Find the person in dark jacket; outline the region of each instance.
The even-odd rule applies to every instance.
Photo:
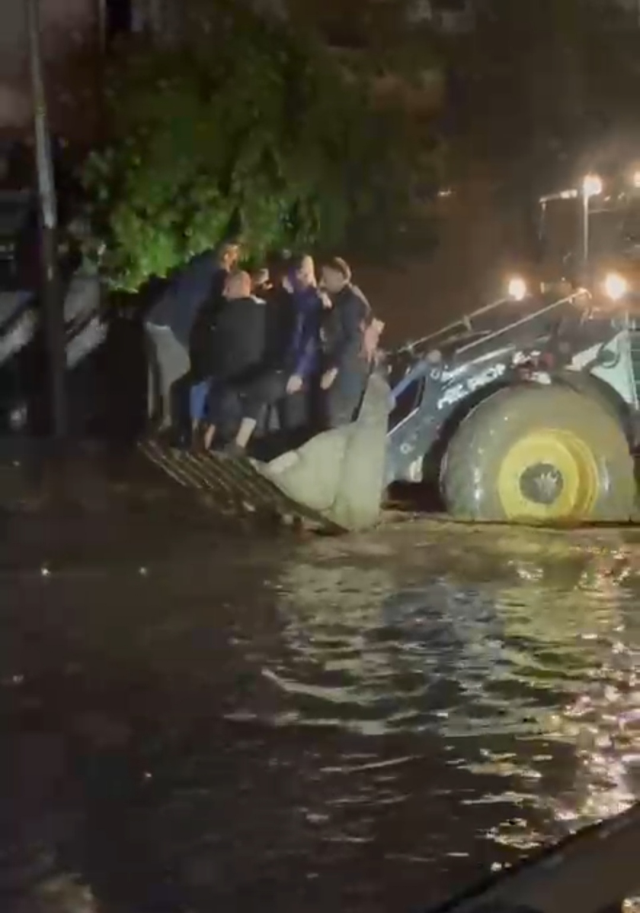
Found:
[[[205,421],[209,398],[216,372],[215,359],[215,335],[219,313],[224,302],[224,282],[214,284],[210,298],[201,310],[192,334],[192,375],[196,383],[192,386],[190,396],[190,410],[192,425],[192,439],[197,439],[198,433]],[[256,270],[251,276],[252,295],[262,300],[270,300],[274,292],[274,288],[268,267]],[[223,275],[224,280],[228,277],[228,273]],[[270,340],[272,330],[268,329]]]
[[[214,358],[215,370],[208,403],[209,424],[204,435],[204,445],[207,450],[211,448],[222,413],[229,399],[238,395],[264,371],[267,348],[267,306],[265,301],[252,295],[252,281],[250,275],[243,271],[236,271],[228,277],[224,292],[225,301],[219,313],[214,342]],[[242,424],[239,433],[242,440]]]
[[[291,267],[291,257],[277,259],[270,267],[270,288],[266,289],[256,290],[255,294],[267,301],[268,307],[268,340],[267,345],[271,365],[282,365],[286,359],[289,343],[293,332],[294,320],[293,299],[289,278]]]
[[[239,259],[240,251],[238,244],[229,243],[222,246],[217,255],[211,250],[194,257],[187,266],[174,277],[159,300],[146,317],[145,328],[148,343],[152,382],[150,390],[150,409],[151,413],[160,412],[162,430],[166,430],[173,424],[175,416],[174,389],[177,383],[185,378],[191,370],[191,350],[193,329],[199,314],[206,302],[218,299],[227,276]]]
[[[189,408],[191,423],[191,434],[192,440],[197,434],[206,418],[206,412],[215,369],[215,336],[218,318],[225,301],[224,292],[226,281],[236,265],[235,253],[232,258],[223,263],[214,276],[210,291],[195,319],[190,336],[190,359],[191,365],[190,378]]]
[[[322,331],[323,341],[323,370],[320,384],[323,395],[324,427],[335,428],[347,424],[355,419],[363,397],[371,367],[371,360],[366,350],[367,329],[373,324],[373,315],[369,304],[361,291],[352,284],[350,266],[341,258],[333,258],[322,267],[322,287],[329,299]]]
[[[318,292],[313,259],[306,255],[294,262],[284,278],[283,287],[290,297],[288,304],[291,310],[290,333],[282,322],[275,325],[276,333],[271,334],[271,345],[267,347],[264,371],[246,386],[242,392],[243,417],[238,435],[231,450],[245,451],[264,409],[281,404],[286,406],[296,394],[309,390],[320,364],[320,330],[324,298]],[[293,425],[292,417],[284,407],[280,412],[285,425]],[[270,310],[277,306],[272,303]]]
[[[318,290],[314,262],[311,256],[305,255],[299,259],[292,270],[289,279],[292,297],[293,315],[293,332],[289,347],[287,368],[289,372],[287,387],[287,393],[294,393],[308,386],[320,367],[320,333],[324,307],[328,303]]]

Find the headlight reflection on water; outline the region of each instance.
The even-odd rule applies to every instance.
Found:
[[[366,740],[364,764],[375,765],[394,746],[388,759],[395,776],[394,801],[409,801],[403,769],[428,760],[435,743],[464,782],[476,783],[452,800],[471,810],[471,806],[495,806],[498,822],[483,833],[488,840],[521,850],[532,849],[556,835],[618,812],[640,796],[640,657],[640,625],[634,623],[633,600],[637,574],[632,550],[570,543],[566,537],[525,538],[509,534],[503,554],[482,555],[484,539],[476,537],[472,550],[459,534],[447,552],[439,542],[430,552],[415,545],[415,559],[383,549],[369,557],[366,567],[350,567],[342,560],[292,561],[277,582],[287,659],[262,672],[282,696],[276,725],[328,727]],[[391,800],[378,783],[367,796],[373,806]],[[501,822],[505,806],[522,811]]]
[[[573,829],[618,813],[640,797],[640,678],[636,670],[640,668],[640,631],[633,629],[633,593],[631,589],[635,576],[623,549],[595,551],[592,559],[580,573],[572,595],[561,594],[541,602],[535,615],[517,614],[510,621],[512,635],[528,631],[555,648],[566,664],[567,675],[576,677],[567,702],[549,713],[543,727],[550,741],[573,747],[577,764],[572,786],[568,793],[544,798],[553,817],[564,828]],[[540,580],[535,566],[517,568],[522,580]]]
[[[553,721],[559,738],[570,736],[575,743],[579,762],[575,795],[582,801],[558,804],[556,811],[558,819],[577,826],[617,814],[637,800],[640,790],[640,683],[636,669],[640,668],[640,644],[637,631],[629,630],[633,611],[631,594],[624,584],[632,577],[623,552],[617,551],[595,562],[590,583],[592,592],[601,606],[611,606],[608,621],[594,638],[594,645],[604,650],[599,665],[592,670],[592,682],[557,715]]]

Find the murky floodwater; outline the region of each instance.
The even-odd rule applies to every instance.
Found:
[[[77,873],[107,911],[297,910],[399,911],[419,908],[552,835],[623,807],[640,794],[640,548],[632,535],[480,530],[406,523],[355,540],[265,541],[214,536],[204,527],[161,530],[152,517],[112,528],[108,547],[92,548],[80,534],[26,549],[19,567],[12,558],[0,575],[0,667],[5,771],[2,780],[4,856],[0,887],[35,884],[40,874]]]

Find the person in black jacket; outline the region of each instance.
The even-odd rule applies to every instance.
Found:
[[[224,290],[231,271],[236,268],[239,247],[228,244],[223,250],[223,254],[219,258],[219,268],[214,275],[207,298],[196,316],[189,339],[189,350],[191,366],[189,377],[190,390],[189,397],[189,410],[191,421],[191,430],[192,440],[206,418],[206,411],[213,377],[215,373],[215,336],[218,317],[225,301]]]
[[[215,436],[217,423],[227,402],[241,394],[242,390],[263,372],[267,353],[267,307],[266,302],[252,295],[252,281],[250,275],[242,270],[230,274],[224,289],[224,302],[218,315],[213,347],[214,376],[209,397],[208,414],[210,423],[205,432],[204,445],[208,450],[211,446]],[[241,425],[239,433],[241,441],[246,431]]]
[[[161,295],[145,316],[145,332],[147,337],[150,373],[149,410],[152,417],[161,419],[160,430],[167,430],[176,424],[182,425],[182,399],[191,384],[191,357],[194,351],[194,325],[207,301],[216,300],[230,270],[234,269],[240,254],[239,246],[232,242],[223,245],[219,251],[208,250],[196,256],[170,279]]]
[[[328,297],[322,334],[323,340],[323,369],[321,384],[325,428],[333,428],[348,424],[356,418],[372,366],[366,352],[365,340],[367,329],[372,322],[372,312],[369,304],[361,291],[352,284],[350,267],[343,259],[335,257],[322,267],[322,288]]]

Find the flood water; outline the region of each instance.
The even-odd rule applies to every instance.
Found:
[[[627,805],[640,791],[640,533],[568,533],[465,528],[431,521],[404,522],[352,539],[292,539],[214,532],[203,522],[170,522],[152,512],[102,523],[100,535],[86,533],[86,520],[37,527],[36,518],[12,523],[0,574],[0,707],[2,711],[2,863],[0,887],[15,904],[33,901],[40,881],[60,887],[61,909],[153,913],[350,910],[365,913],[419,909],[541,842]],[[70,887],[75,876],[86,887],[80,900]]]

